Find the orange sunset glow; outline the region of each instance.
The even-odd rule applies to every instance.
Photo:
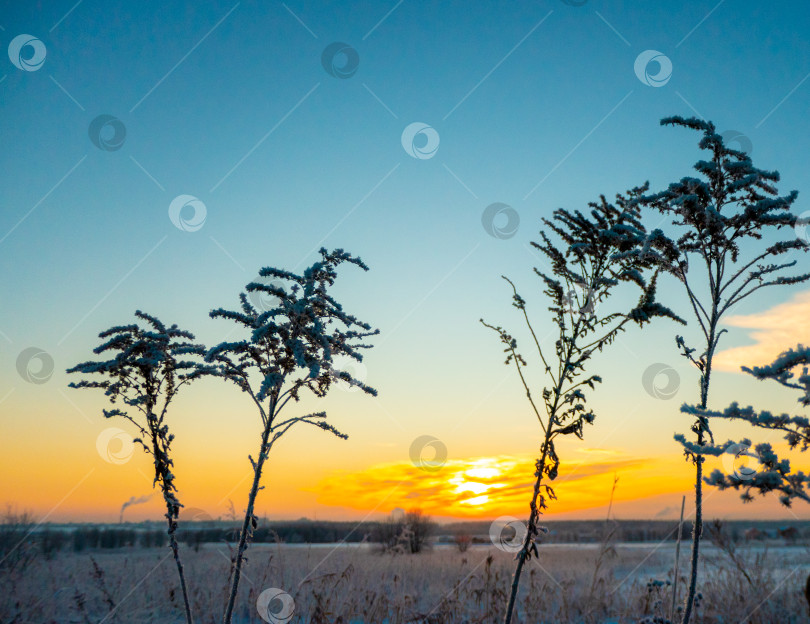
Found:
[[[449,461],[440,469],[431,472],[407,463],[376,465],[360,473],[344,474],[338,472],[320,481],[316,490],[321,502],[334,505],[343,504],[359,510],[367,510],[382,507],[418,508],[433,515],[467,519],[483,519],[514,513],[525,507],[532,488],[534,460],[530,456],[518,457],[499,456]],[[651,484],[672,468],[649,459],[618,459],[609,461],[570,463],[563,475],[552,485],[560,501],[548,501],[554,513],[561,513],[599,507],[607,503],[614,474],[622,474],[628,469],[628,477],[618,492],[617,500],[632,500],[649,491]],[[680,491],[688,488],[688,475],[684,479],[664,484],[659,493]]]

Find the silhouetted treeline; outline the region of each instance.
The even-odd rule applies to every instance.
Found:
[[[373,522],[359,525],[355,522],[298,521],[260,523],[253,533],[253,542],[264,543],[310,544],[343,542],[350,543],[359,543],[367,539],[379,523]],[[206,522],[204,526],[191,526],[187,524],[178,530],[178,540],[190,546],[197,547],[204,543],[237,542],[239,537],[239,527],[231,526],[216,522]]]
[[[9,550],[21,539],[47,557],[61,551],[79,551],[102,549],[163,547],[168,543],[166,530],[157,523],[143,523],[139,525],[49,525],[34,527],[33,523],[28,526],[0,532],[0,543],[8,542]],[[299,520],[291,521],[264,521],[255,529],[254,541],[258,543],[312,544],[335,543],[385,542],[381,537],[390,534],[390,520],[364,523]],[[724,529],[733,541],[779,540],[783,542],[810,541],[810,522],[768,521],[724,521]],[[677,521],[647,520],[616,520],[615,541],[629,543],[673,541],[677,538]],[[182,522],[177,538],[187,546],[196,549],[207,543],[237,542],[239,528],[226,521]],[[541,538],[542,543],[599,543],[604,535],[605,521],[552,521],[545,524],[550,532]],[[453,544],[457,536],[469,536],[471,544],[489,544],[489,522],[461,522],[431,526],[430,532],[438,543]],[[690,539],[692,522],[684,521],[682,539]]]
[[[722,522],[732,541],[738,541],[767,539],[810,540],[810,521],[788,521],[730,520]],[[672,541],[677,539],[678,520],[618,520],[611,523],[616,527],[615,542],[634,543]],[[549,529],[548,534],[541,536],[541,543],[597,543],[601,541],[605,530],[605,520],[579,520],[577,521],[552,521],[540,523]],[[489,542],[489,522],[461,522],[443,525],[438,532],[451,538],[445,541],[452,541],[452,536],[463,535],[471,535],[474,543]],[[692,522],[684,519],[682,531],[682,540],[691,538]]]
[[[48,556],[63,549],[78,552],[86,550],[134,547],[144,548],[165,546],[168,542],[166,528],[155,526],[68,525],[39,527],[31,531],[28,541],[37,545],[40,552]],[[341,542],[358,543],[368,539],[381,523],[369,522],[359,525],[355,522],[288,521],[259,525],[255,531],[253,541],[259,543],[315,544]],[[239,535],[239,528],[225,521],[188,522],[177,531],[178,541],[196,549],[206,543],[237,542]]]

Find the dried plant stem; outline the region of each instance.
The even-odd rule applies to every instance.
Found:
[[[193,624],[193,621],[186,582],[184,568],[179,555],[179,548],[175,533],[177,525],[176,521],[170,518],[168,521],[169,525],[169,540],[177,568],[181,586],[183,597],[186,616],[187,624]],[[167,502],[167,508],[171,514],[171,507]]]
[[[321,411],[277,421],[278,416],[287,403],[300,400],[302,392],[312,393],[316,398],[323,398],[336,383],[343,382],[375,397],[377,392],[347,372],[333,368],[334,358],[346,356],[360,363],[363,359],[360,350],[372,347],[363,340],[380,333],[347,312],[327,292],[336,280],[338,266],[344,262],[369,270],[361,260],[340,249],[329,252],[322,247],[319,251],[321,258],[300,275],[271,267],[260,269],[259,278],[274,278],[282,283],[250,282],[239,296],[240,309],[236,311],[219,308],[211,311],[210,316],[234,321],[247,332],[248,338],[234,342],[223,342],[207,351],[205,358],[211,365],[213,375],[235,384],[243,393],[247,393],[259,411],[263,427],[258,458],[249,457],[254,473],[238,543],[231,568],[230,589],[223,618],[226,624],[232,622],[245,554],[258,523],[254,510],[264,465],[274,443],[294,425],[301,423],[315,426],[342,439],[348,438],[328,422],[326,412]],[[247,293],[265,293],[272,296],[273,305],[255,307]]]
[[[675,338],[683,353],[701,372],[699,407],[683,405],[680,411],[698,416],[691,429],[696,435],[696,442],[687,441],[682,433],[675,436],[695,466],[695,510],[690,577],[682,624],[689,624],[696,592],[702,524],[703,485],[703,465],[706,454],[717,454],[706,411],[713,357],[720,337],[726,330],[718,330],[721,317],[738,303],[765,287],[799,284],[810,280],[810,273],[787,275],[782,273],[797,264],[797,260],[783,261],[778,257],[793,251],[808,251],[808,245],[798,237],[770,243],[753,252],[745,239],[764,240],[766,228],[795,227],[799,219],[790,210],[798,196],[797,190],[780,197],[775,185],[780,179],[779,173],[756,168],[747,153],[728,147],[712,122],[701,119],[674,116],[661,119],[661,124],[687,128],[703,133],[698,147],[710,155],[694,164],[700,177],[689,176],[669,185],[666,190],[638,198],[638,204],[648,206],[673,219],[673,225],[684,228],[676,240],[670,239],[660,230],[655,230],[645,244],[645,253],[654,248],[652,254],[661,268],[672,273],[683,285],[705,342],[705,350],[696,359],[680,335]],[[694,290],[687,279],[691,259],[696,259],[701,270],[705,268],[705,286],[699,291]]]
[[[174,493],[173,477],[170,470],[171,462],[167,453],[168,441],[161,436],[160,423],[149,407],[147,411],[147,423],[152,444],[152,451],[156,472],[156,480],[160,483],[162,495],[166,504],[169,542],[177,568],[182,592],[187,624],[194,624],[189,600],[184,568],[179,553],[179,547],[176,537],[177,521],[180,506]]]
[[[545,285],[544,294],[551,300],[549,309],[560,334],[554,344],[554,360],[546,358],[528,315],[525,300],[519,295],[513,282],[504,277],[512,288],[512,304],[521,314],[544,368],[544,375],[551,383],[542,389],[542,415],[523,370],[527,363],[518,350],[517,340],[501,327],[480,322],[499,335],[507,366],[514,364],[529,403],[543,432],[540,457],[535,464],[535,477],[526,532],[517,560],[504,620],[505,624],[511,624],[518,593],[521,574],[526,560],[538,555],[536,539],[543,528],[537,526],[539,516],[556,495],[548,482],[557,478],[561,462],[555,446],[557,436],[573,435],[582,440],[584,425],[593,423],[596,414],[586,406],[586,388],[593,390],[602,377],[585,373],[591,357],[610,345],[626,324],[632,322],[642,326],[656,317],[665,317],[684,323],[673,312],[655,301],[657,269],[648,282],[642,272],[653,268],[652,260],[634,251],[647,238],[635,202],[649,187],[645,185],[616,196],[616,207],[600,195],[600,202],[589,202],[590,218],[579,211],[571,212],[561,209],[555,211],[553,220],[543,219],[544,227],[563,242],[559,248],[544,231],[539,232],[543,242],[531,244],[548,258],[551,268],[550,274],[534,269]],[[637,305],[624,312],[616,311],[597,318],[596,307],[609,296],[612,288],[629,282],[642,289]]]
[[[554,388],[555,401],[548,415],[548,422],[544,424],[533,398],[530,389],[521,369],[520,360],[516,357],[513,359],[529,401],[544,431],[544,438],[541,456],[536,463],[535,479],[532,497],[530,503],[530,513],[527,525],[527,533],[522,547],[518,555],[515,571],[512,582],[504,623],[510,624],[519,588],[519,584],[523,567],[532,549],[537,531],[537,522],[539,515],[537,504],[548,457],[548,452],[552,444],[553,426],[556,421],[556,414],[562,393],[562,388],[565,378],[563,374],[558,375]],[[525,321],[535,339],[535,341],[542,358],[542,352],[527,314],[524,308],[523,313]],[[570,343],[565,359],[565,365],[560,369],[564,371],[570,361],[574,346]],[[580,325],[579,319],[575,325],[573,334],[576,335]]]
[[[676,546],[674,573],[672,596],[672,601],[670,613],[670,620],[674,615],[677,596],[680,552],[682,533],[684,512],[686,496],[684,494],[682,501]]]
[[[101,374],[106,378],[101,381],[84,380],[68,384],[74,388],[103,389],[113,407],[103,410],[105,418],[122,418],[132,423],[141,435],[132,442],[139,444],[147,454],[152,456],[155,473],[152,486],[159,485],[167,510],[168,534],[181,585],[187,624],[193,624],[193,620],[184,571],[175,534],[180,510],[182,506],[176,495],[170,447],[174,437],[165,421],[169,405],[182,387],[210,371],[210,367],[200,361],[207,352],[203,346],[192,342],[194,335],[173,325],[168,327],[157,318],[138,310],[134,316],[148,324],[146,328],[133,324],[115,326],[98,334],[104,341],[92,351],[97,354],[113,352],[113,357],[107,360],[83,362],[69,369],[67,373]],[[145,425],[141,422],[140,414],[145,418]]]
[[[705,459],[703,455],[697,454],[693,457],[695,465],[695,518],[693,527],[689,587],[687,593],[682,624],[688,624],[691,617],[696,590],[698,571],[700,542],[702,535],[703,523],[702,518],[703,486],[703,463]],[[706,352],[705,367],[700,381],[701,391],[701,409],[706,409],[708,401],[708,394],[714,349],[717,343],[716,325],[719,319],[716,300],[713,307],[709,330],[708,345]],[[708,429],[708,420],[704,417],[699,417],[696,425],[698,446],[703,446],[706,442],[704,434]]]
[[[695,520],[693,528],[689,585],[684,610],[684,614],[682,622],[686,624],[690,621],[692,608],[696,591],[699,557],[699,551],[702,528],[702,467],[703,457],[698,455],[695,459],[696,463],[695,490]]]
[[[268,456],[271,444],[269,439],[272,428],[272,420],[267,418],[261,440],[260,452],[257,461],[253,462],[254,476],[249,495],[236,553],[234,559],[232,571],[231,586],[223,622],[227,624],[231,623],[241,575],[241,569],[244,559],[244,554],[248,547],[253,531],[255,519],[254,515],[255,501],[259,490],[263,464]]]
[[[522,547],[518,555],[505,617],[504,624],[510,624],[519,588],[520,579],[525,562],[529,557],[533,547],[536,553],[535,538],[538,534],[537,522],[540,514],[537,504],[547,463],[549,450],[553,448],[553,437],[556,431],[554,427],[559,423],[557,415],[564,393],[563,386],[568,379],[565,373],[571,363],[576,348],[574,339],[568,344],[556,378],[552,374],[554,400],[548,411],[548,420],[544,424],[533,398],[527,381],[521,368],[520,359],[514,356],[513,360],[529,401],[544,431],[544,439],[541,446],[542,452],[536,463],[535,479],[530,506],[530,513],[527,523],[527,533]],[[522,310],[525,322],[533,337],[539,353],[545,364],[545,358],[525,309]],[[578,337],[583,318],[579,316],[573,324],[572,336]],[[512,348],[512,353],[516,356],[516,350]],[[545,486],[548,492],[549,487]]]
[[[619,478],[615,473],[611,491],[608,508],[605,520],[605,525],[602,536],[600,547],[600,551],[594,566],[591,585],[588,602],[592,605],[600,572],[605,558],[610,552],[614,552],[612,543],[615,535],[615,528],[610,528],[610,522],[615,493]]]
[[[528,530],[522,547],[517,558],[517,562],[512,582],[509,600],[504,620],[505,624],[510,624],[518,592],[520,579],[523,567],[528,556],[534,540],[534,536],[537,532],[537,522],[539,515],[536,502],[540,494],[541,483],[544,472],[550,440],[551,426],[546,429],[546,435],[543,447],[543,453],[537,463],[536,478],[534,485],[532,498],[530,504],[530,513],[527,525]]]

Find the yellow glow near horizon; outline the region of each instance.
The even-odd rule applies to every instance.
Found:
[[[534,459],[530,456],[497,456],[450,460],[438,469],[425,470],[408,463],[374,465],[358,472],[337,472],[323,479],[313,491],[321,504],[363,509],[376,508],[384,512],[397,507],[408,509],[418,508],[429,515],[462,519],[486,518],[525,513],[534,482]],[[659,494],[688,491],[693,477],[688,470],[674,470],[683,466],[682,458],[650,458],[625,456],[621,457],[568,463],[558,479],[550,483],[559,498],[550,505],[549,513],[573,512],[606,506],[609,500],[614,473],[621,475],[620,487],[616,493],[616,502],[643,498],[653,492]]]
[[[486,504],[489,500],[489,496],[484,495],[465,500],[459,502],[462,504],[466,504],[475,506],[482,505]]]
[[[481,468],[475,468],[467,470],[465,474],[474,478],[489,479],[499,475],[500,471],[494,467],[483,467]]]
[[[493,489],[505,487],[505,483],[492,483],[487,481],[502,475],[503,468],[498,466],[496,460],[489,458],[484,458],[473,462],[474,467],[458,472],[447,481],[456,487],[454,492],[458,494],[469,492],[480,496],[460,502],[465,504],[478,505],[486,503],[490,498],[483,495]]]

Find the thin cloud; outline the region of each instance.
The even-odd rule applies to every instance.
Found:
[[[764,311],[752,314],[731,316],[726,321],[726,325],[750,330],[749,335],[754,343],[723,350],[716,354],[713,364],[717,369],[730,372],[740,372],[742,366],[756,366],[770,363],[781,353],[798,344],[810,342],[810,329],[807,322],[810,317],[810,290],[796,294],[790,301],[775,306]]]

